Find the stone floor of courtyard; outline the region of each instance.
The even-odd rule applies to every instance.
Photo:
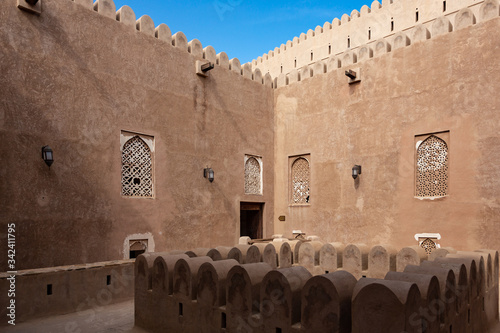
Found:
[[[86,311],[32,320],[27,322],[17,324],[16,326],[0,327],[0,331],[7,333],[82,333],[90,332],[97,333],[147,333],[147,331],[134,326],[134,304],[132,299],[128,301],[103,307],[95,310],[88,310]],[[500,322],[495,329],[491,330],[491,333],[500,333]]]
[[[7,327],[0,327],[0,331],[7,333],[83,333],[89,332],[98,333],[116,333],[120,332],[133,333],[146,333],[147,331],[134,326],[134,304],[133,299],[125,302],[105,306],[97,309],[37,319]]]

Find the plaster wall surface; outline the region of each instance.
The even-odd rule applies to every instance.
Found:
[[[126,238],[133,234],[153,236],[156,251],[235,244],[239,236],[240,201],[264,203],[264,234],[272,233],[274,137],[273,130],[273,89],[217,65],[206,78],[196,75],[196,60],[203,60],[201,56],[137,30],[136,26],[117,21],[70,0],[43,0],[41,15],[37,16],[18,9],[16,0],[0,1],[0,97],[0,138],[4,143],[1,148],[0,197],[2,253],[7,253],[7,223],[16,223],[16,269],[22,269],[121,259],[128,255],[123,249]],[[122,130],[154,137],[153,173],[154,177],[154,195],[152,199],[121,197],[121,152],[120,137]],[[261,155],[263,163],[263,195],[244,195],[244,154]],[[55,161],[49,170],[41,158],[41,148],[49,144],[54,151]],[[203,177],[203,169],[208,166],[215,170],[215,181],[211,183]],[[6,267],[7,256],[1,256],[0,267]]]
[[[320,235],[324,241],[348,243],[389,243],[397,247],[413,243],[415,233],[441,233],[441,246],[472,248],[499,248],[500,187],[499,118],[500,101],[498,97],[500,70],[497,56],[500,49],[500,36],[492,32],[500,30],[500,18],[494,19],[402,48],[372,59],[287,85],[275,90],[275,230],[277,234],[291,235],[292,230],[300,229],[310,235]],[[415,137],[419,135],[448,131],[449,175],[447,196],[433,200],[415,198]],[[289,156],[310,154],[311,166],[310,202],[306,205],[291,205],[288,194],[290,190]],[[349,85],[344,71],[357,66],[361,74],[361,82]],[[362,165],[362,173],[355,182],[351,176],[351,167],[356,164]],[[278,222],[278,216],[285,216],[285,222]]]
[[[319,73],[278,77],[274,89],[270,89],[271,78],[227,58],[194,40],[188,43],[180,31],[170,38],[168,27],[160,24],[153,35],[154,25],[145,16],[135,25],[131,10],[124,7],[111,16],[112,0],[103,0],[93,9],[72,1],[44,0],[40,16],[17,9],[15,0],[0,2],[0,68],[3,80],[0,89],[0,138],[6,143],[0,149],[4,165],[0,171],[1,238],[6,250],[7,222],[16,224],[16,270],[127,258],[127,242],[137,237],[148,242],[151,252],[235,244],[239,234],[240,202],[264,203],[264,238],[276,233],[289,237],[296,228],[327,241],[374,244],[387,243],[397,247],[413,243],[415,233],[441,233],[441,246],[472,248],[499,248],[498,233],[500,174],[498,99],[498,53],[500,46],[498,8],[496,1],[489,0],[495,18],[484,22],[476,7],[484,2],[449,2],[449,16],[466,5],[479,20],[464,28],[393,48],[353,64]],[[415,198],[415,145],[417,135],[440,132],[446,138],[449,151],[449,195],[433,200]],[[121,141],[123,132],[144,134],[153,149],[154,198],[126,198],[121,195]],[[307,155],[311,164],[310,201],[303,205],[290,205],[290,156]],[[263,176],[263,195],[244,195],[244,155],[262,156]],[[436,17],[440,1],[418,2],[425,21]],[[196,69],[203,57],[219,64],[206,77],[196,76]],[[55,162],[50,169],[41,160],[41,147],[48,144],[54,149]],[[361,74],[361,83],[348,84],[344,71],[353,68]],[[382,6],[406,12],[412,3],[383,1]],[[362,175],[354,182],[350,175],[353,164],[362,164]],[[211,184],[201,173],[206,166],[215,170],[215,181]],[[402,30],[415,26],[408,17]],[[6,257],[0,258],[0,267],[5,267]],[[344,28],[354,22],[344,18]]]

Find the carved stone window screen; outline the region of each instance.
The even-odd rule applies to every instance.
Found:
[[[262,194],[262,173],[261,164],[259,161],[260,158],[253,156],[247,156],[245,164],[245,194],[253,194],[258,195]]]
[[[446,196],[448,193],[448,148],[445,141],[433,135],[431,135],[420,144],[417,149],[416,162],[416,197],[435,197]]]
[[[310,168],[309,161],[303,157],[298,157],[293,163],[291,167],[291,204],[308,204],[310,201]]]
[[[432,253],[432,251],[438,248],[440,248],[440,244],[438,243],[442,236],[438,233],[422,233],[420,234],[416,234],[415,236],[415,240],[417,240],[420,247],[421,247],[425,250],[428,255]]]
[[[429,238],[427,238],[421,242],[420,246],[425,250],[428,255],[432,253],[433,250],[437,248],[437,246],[435,242]]]
[[[122,150],[122,196],[141,197],[153,197],[152,161],[152,154],[150,149],[146,143],[138,136],[134,136],[125,143]]]

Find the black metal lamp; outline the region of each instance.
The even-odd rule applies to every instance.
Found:
[[[361,174],[361,170],[362,170],[360,165],[356,165],[352,167],[352,175],[353,179],[355,179]]]
[[[42,157],[46,164],[50,167],[52,164],[54,160],[53,155],[53,151],[48,145],[42,147]]]
[[[214,69],[214,64],[209,62],[208,63],[201,65],[201,69],[203,73],[205,73],[213,69]]]
[[[214,181],[214,173],[213,169],[207,167],[207,168],[204,169],[204,178],[208,178],[209,181],[212,182]]]
[[[356,79],[357,75],[358,74],[354,71],[350,69],[345,71],[345,75],[348,77],[352,80]]]

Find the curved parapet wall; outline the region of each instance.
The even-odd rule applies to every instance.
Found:
[[[455,331],[455,327],[480,332],[493,332],[498,322],[495,312],[498,302],[498,280],[494,279],[498,266],[498,252],[491,250],[450,254],[431,261],[420,261],[418,254],[414,254],[416,265],[407,265],[403,272],[395,272],[396,249],[389,245],[372,247],[368,254],[368,247],[362,244],[345,246],[339,243],[302,242],[298,253],[307,253],[310,258],[291,267],[274,268],[266,262],[266,248],[270,249],[272,259],[276,259],[276,247],[280,253],[284,247],[291,260],[291,240],[254,243],[261,252],[256,263],[246,264],[230,259],[214,261],[204,255],[205,249],[193,250],[203,256],[191,258],[176,251],[166,253],[150,253],[139,256],[135,264],[136,290],[142,294],[141,302],[135,302],[136,325],[152,331],[196,332],[241,331],[292,332],[322,332],[332,329],[336,332],[420,332],[424,326],[427,332]],[[311,274],[309,265],[314,259],[317,247],[321,262],[325,263],[342,253],[346,254],[341,268],[329,262],[328,267],[337,271],[329,273],[322,272]],[[357,278],[347,270],[354,260],[357,269],[363,269],[365,252],[368,257],[368,266],[375,265],[379,275],[388,270],[383,278]],[[239,248],[223,248],[224,253]],[[321,255],[327,255],[327,260],[321,260]],[[152,286],[148,283],[152,274]]]
[[[471,25],[499,16],[498,0],[475,1],[471,0],[447,1],[445,6],[442,1],[415,0],[411,1],[389,0],[381,3],[374,1],[370,8],[364,5],[361,11],[354,10],[350,15],[344,14],[340,20],[336,18],[331,22],[326,22],[322,27],[318,26],[315,30],[309,30],[307,34],[302,34],[250,62],[254,71],[257,67],[264,73],[269,73],[275,79],[281,74],[287,75],[298,69],[300,74],[301,69],[321,61],[329,62],[332,57],[339,58],[343,66],[367,59],[391,51],[391,47],[395,49],[411,45],[412,42],[426,40],[439,35],[464,28]],[[379,44],[382,39],[388,42],[389,47]],[[292,79],[290,83],[296,82]]]

